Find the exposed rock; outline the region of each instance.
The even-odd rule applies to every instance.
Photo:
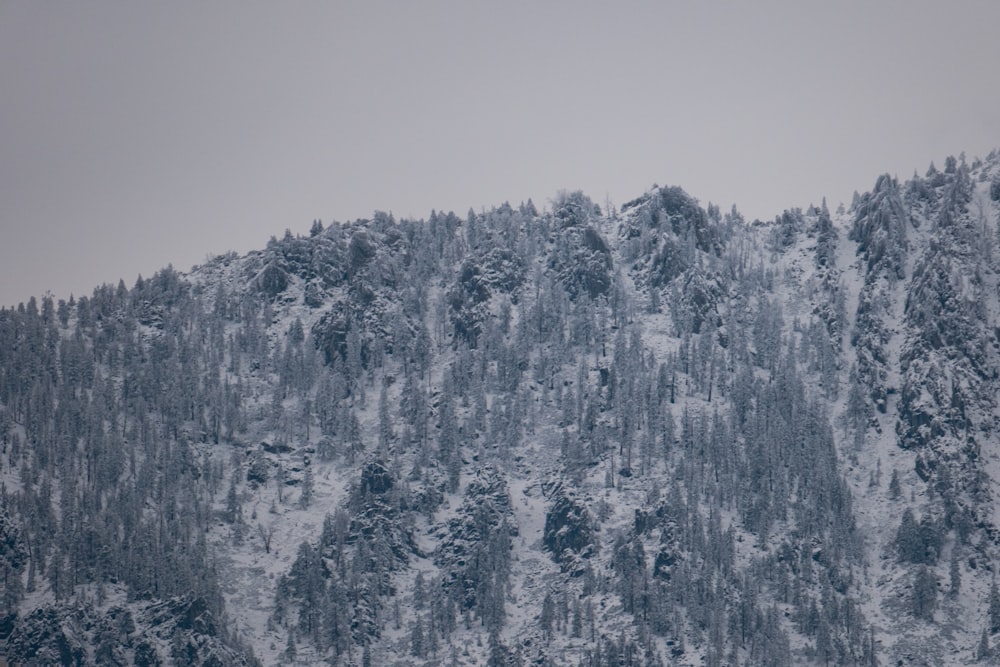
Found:
[[[175,598],[169,600],[140,604],[129,609],[120,606],[102,610],[89,605],[69,606],[46,605],[15,621],[13,628],[2,647],[2,653],[11,664],[36,665],[140,665],[150,667],[170,665],[195,665],[201,667],[250,667],[258,663],[244,648],[229,645],[206,601],[201,598]],[[169,654],[164,649],[171,646]]]
[[[518,534],[506,480],[501,472],[491,465],[478,469],[475,478],[470,481],[457,517],[449,521],[446,536],[434,555],[435,561],[446,575],[445,584],[465,608],[475,608],[478,594],[484,577],[493,577],[495,568],[507,560],[506,551],[510,550],[510,539]]]
[[[551,505],[546,515],[543,537],[543,544],[563,570],[574,576],[582,575],[585,569],[582,560],[589,559],[596,551],[596,537],[593,518],[586,506],[571,489],[558,483],[550,493]]]
[[[566,290],[571,300],[575,300],[584,293],[591,299],[607,294],[611,288],[613,263],[611,253],[607,243],[596,229],[592,227],[569,226],[560,231],[555,248],[549,258],[549,267]]]

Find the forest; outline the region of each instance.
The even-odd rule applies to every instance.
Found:
[[[457,665],[597,667],[994,664],[1000,657],[1000,594],[997,590],[1000,349],[1000,258],[994,250],[1000,221],[1000,154],[982,159],[951,158],[906,181],[885,174],[848,206],[793,208],[765,223],[700,203],[679,187],[656,187],[619,207],[598,205],[582,192],[559,192],[543,211],[531,202],[413,220],[382,213],[349,223],[313,223],[308,234],[276,236],[259,252],[219,255],[183,274],[171,267],[76,298],[34,297],[0,313],[0,563],[3,575],[0,656],[20,665]]]

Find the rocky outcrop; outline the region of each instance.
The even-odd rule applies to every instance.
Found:
[[[544,547],[551,555],[554,561],[558,563],[563,571],[575,576],[583,574],[586,568],[585,561],[595,554],[597,545],[594,520],[586,506],[573,489],[557,482],[548,492],[551,504],[546,514],[543,536]]]
[[[14,620],[1,652],[10,664],[87,666],[94,665],[165,667],[172,665],[188,665],[208,667],[248,667],[258,664],[252,654],[242,647],[231,645],[206,601],[201,598],[175,598],[164,601],[139,603],[100,609],[88,604],[71,606],[50,604],[36,609],[22,618]]]
[[[483,590],[492,586],[499,571],[509,568],[510,539],[519,533],[513,514],[507,483],[503,474],[493,466],[486,466],[479,469],[468,485],[456,517],[450,520],[440,546],[434,555],[434,560],[444,574],[444,583],[461,607],[472,609],[483,603]]]

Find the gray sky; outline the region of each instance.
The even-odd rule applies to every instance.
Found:
[[[884,170],[904,178],[963,150],[971,158],[1000,146],[1000,3],[994,0],[869,2],[782,1],[726,2],[171,2],[0,2],[0,305],[11,305],[49,290],[58,298],[90,293],[96,284],[149,275],[169,263],[185,271],[211,254],[261,248],[272,234],[306,233],[313,219],[348,221],[383,209],[400,216],[425,217],[432,208],[459,212],[532,198],[541,207],[560,189],[581,189],[599,203],[621,204],[654,184],[680,185],[704,204],[735,205],[749,218],[770,218],[785,208],[818,203],[825,195],[831,207],[870,187]]]

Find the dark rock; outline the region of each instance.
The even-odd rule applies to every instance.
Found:
[[[267,452],[273,454],[283,454],[293,452],[293,447],[283,444],[273,444],[266,442],[262,442],[261,447]]]
[[[575,300],[584,293],[592,300],[608,293],[612,284],[613,264],[610,249],[606,242],[593,227],[569,227],[561,231],[555,248],[549,258],[548,265],[566,290],[570,300]]]
[[[287,273],[279,266],[275,263],[269,263],[257,276],[254,282],[258,290],[271,297],[274,297],[286,290],[289,284],[289,278]]]
[[[134,652],[134,664],[138,667],[161,667],[162,663],[159,656],[153,646],[147,640],[143,640],[137,643]]]
[[[653,572],[654,577],[662,580],[669,581],[671,577],[671,567],[677,562],[677,556],[672,550],[664,546],[660,550],[657,554],[654,561]]]
[[[388,469],[382,461],[372,461],[364,465],[361,474],[360,490],[362,495],[372,494],[373,495],[380,495],[386,493],[393,488],[394,482],[393,474]]]
[[[569,491],[559,485],[552,495],[552,505],[547,513],[543,534],[543,544],[563,570],[577,576],[585,572],[579,559],[588,559],[593,555],[595,547],[595,532],[593,519],[585,505]]]
[[[82,628],[69,610],[49,606],[37,609],[17,623],[4,645],[3,655],[11,662],[38,665],[85,665],[87,652],[82,636]]]
[[[455,518],[449,521],[447,534],[433,558],[445,574],[445,585],[466,609],[476,608],[483,577],[495,575],[492,569],[483,564],[505,562],[506,553],[510,548],[510,538],[518,535],[506,479],[500,471],[490,464],[479,469],[467,486],[463,502]]]

